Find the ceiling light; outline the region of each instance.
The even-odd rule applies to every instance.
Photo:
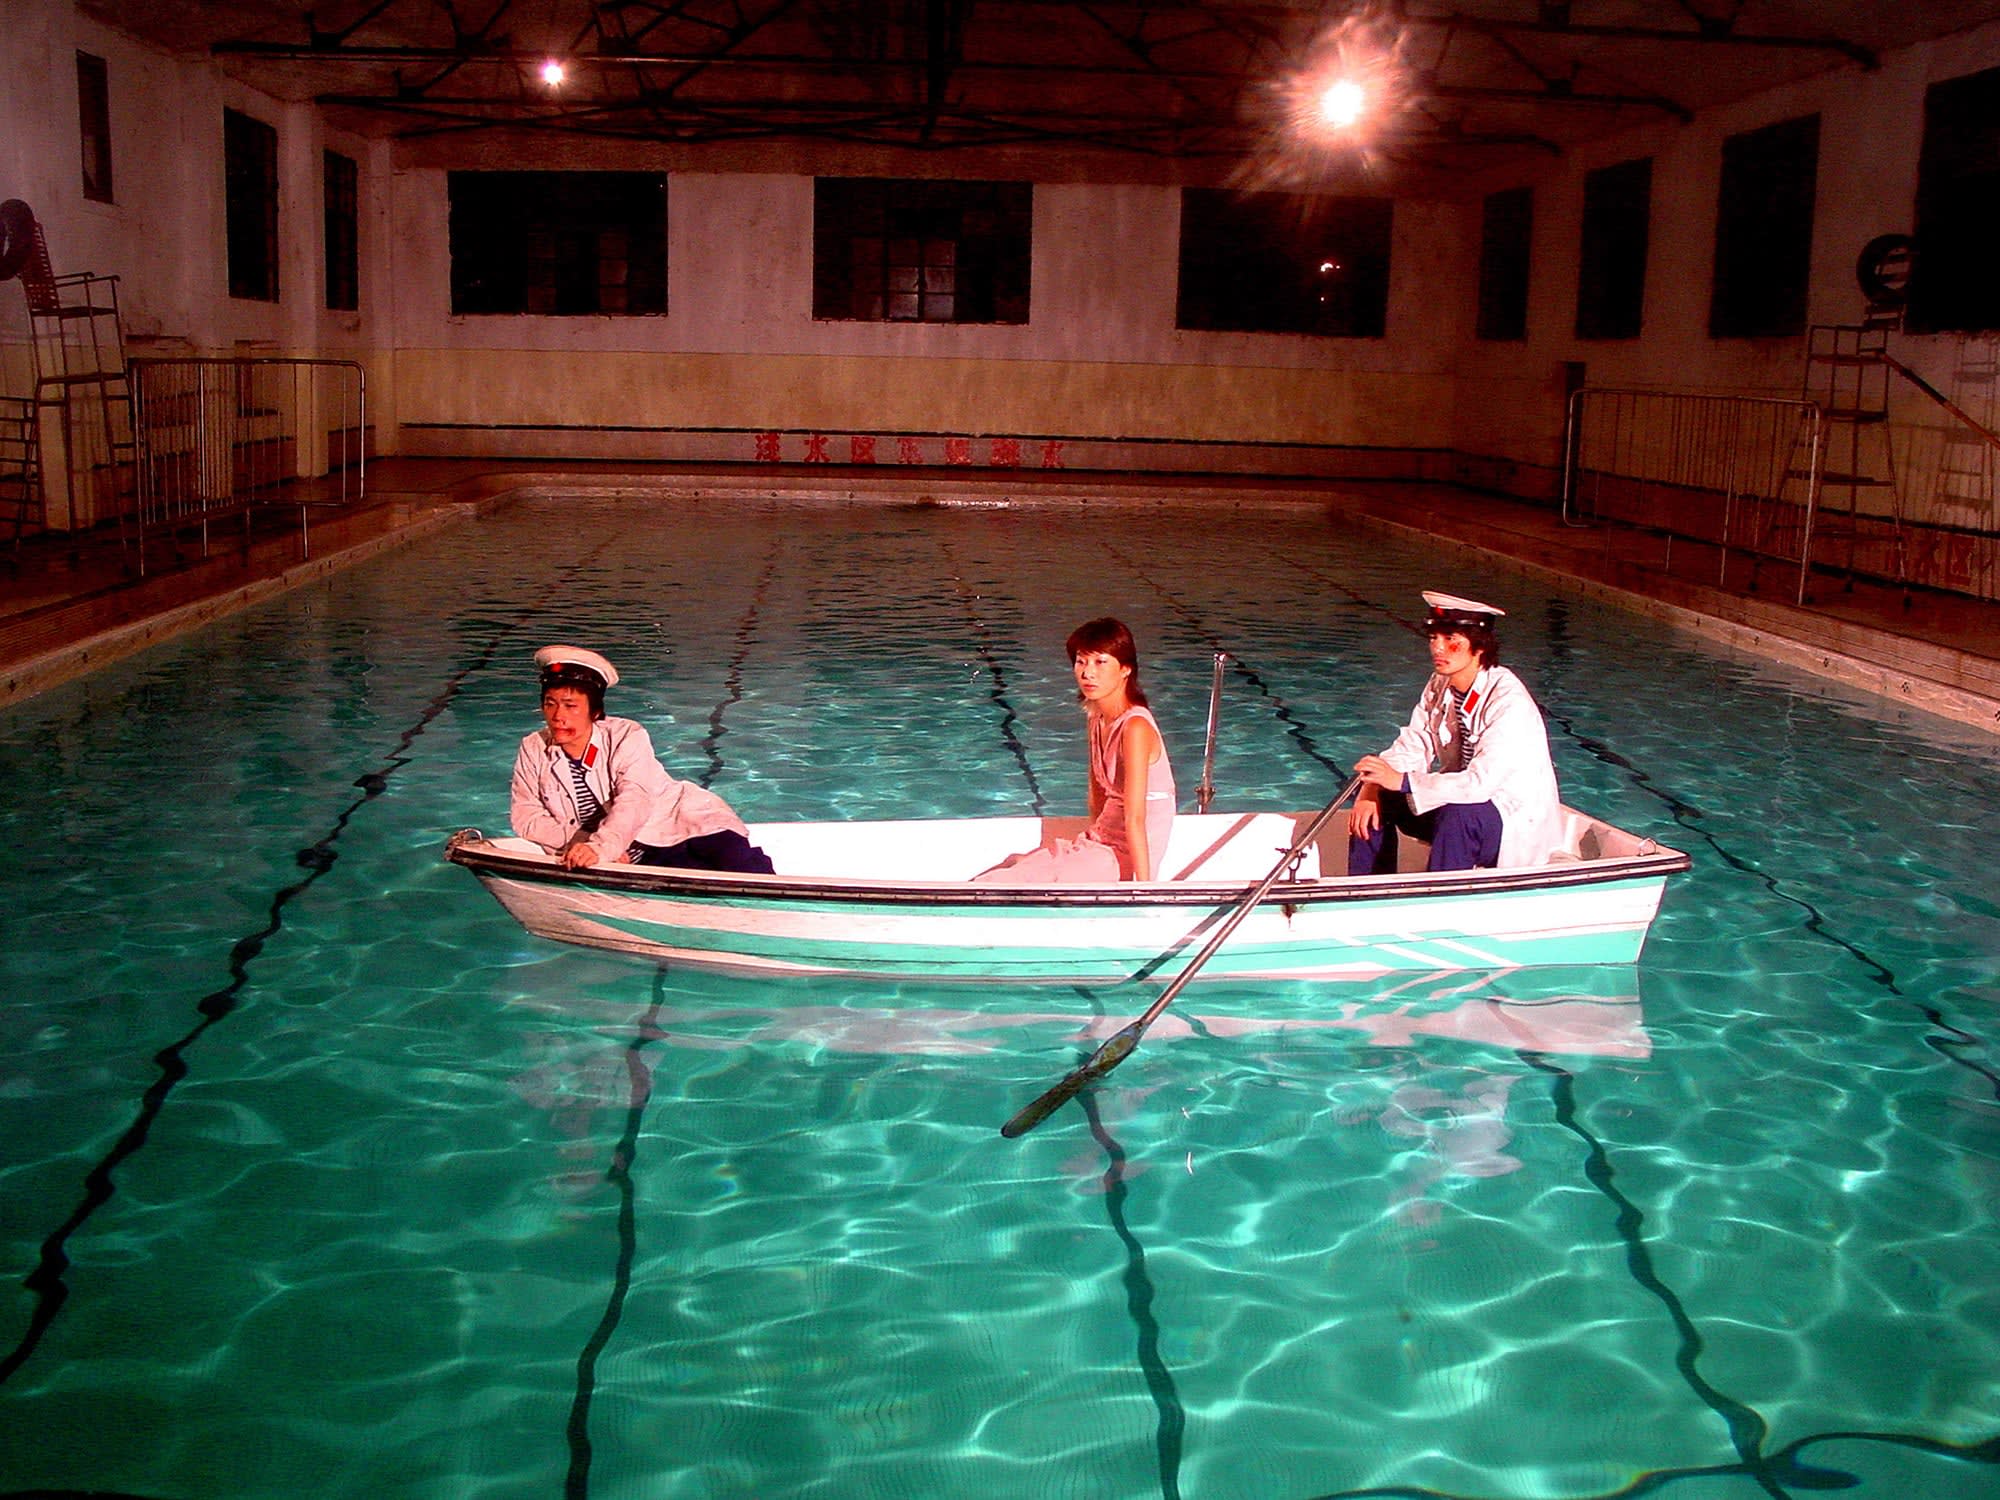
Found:
[[[1361,85],[1350,79],[1340,79],[1331,84],[1321,96],[1319,110],[1322,120],[1336,128],[1345,128],[1354,124],[1362,117],[1367,105],[1367,95]]]

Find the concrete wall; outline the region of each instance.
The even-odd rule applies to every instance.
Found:
[[[1438,275],[1456,272],[1459,211],[1428,203],[1398,204],[1393,255],[1399,271],[1386,339],[1354,340],[1177,331],[1174,327],[1179,192],[1162,186],[1037,186],[1031,322],[1017,327],[815,322],[810,314],[813,180],[807,176],[675,174],[670,180],[669,313],[666,317],[455,317],[449,312],[445,172],[428,168],[398,173],[394,187],[399,406],[405,448],[461,452],[474,433],[498,425],[521,447],[752,459],[760,434],[800,456],[813,435],[832,435],[843,458],[852,435],[924,434],[936,455],[947,434],[1079,446],[1136,439],[1125,460],[1145,467],[1163,444],[1443,449],[1450,435],[1451,352],[1461,333],[1448,301],[1430,294]],[[894,444],[879,444],[881,461],[896,462]]]
[[[1467,181],[1455,201],[1398,201],[1387,337],[1363,340],[1185,332],[1173,328],[1180,192],[1153,163],[1120,180],[1094,163],[1062,162],[1036,184],[1032,322],[1019,328],[816,323],[809,313],[813,174],[897,171],[899,163],[826,156],[827,148],[659,147],[560,140],[505,154],[449,135],[397,148],[334,131],[310,106],[272,100],[225,77],[206,57],[171,56],[94,23],[69,0],[12,0],[0,42],[14,87],[0,94],[0,196],[27,198],[48,226],[57,269],[117,273],[136,352],[258,352],[364,358],[378,451],[841,462],[851,459],[1329,474],[1439,475],[1549,496],[1560,459],[1566,367],[1580,366],[1591,383],[1796,394],[1803,383],[1803,339],[1712,340],[1705,331],[1721,147],[1727,135],[1809,112],[1823,117],[1809,316],[1845,322],[1861,310],[1852,261],[1874,234],[1911,228],[1924,91],[1933,82],[2000,64],[2000,22],[1886,57],[1873,73],[1849,66],[1695,119],[1636,131],[1489,181]],[[445,173],[453,167],[638,167],[670,174],[670,313],[662,318],[461,318],[449,313]],[[1572,335],[1583,178],[1592,168],[1644,154],[1655,159],[1644,331],[1631,341],[1580,341]],[[282,300],[273,306],[226,295],[220,122],[226,106],[276,125],[281,149]],[[1525,184],[1536,189],[1529,334],[1521,344],[1473,339],[1479,200],[1486,191]],[[360,312],[322,310],[319,152],[327,145],[357,158],[362,177]],[[1992,506],[1938,498],[1947,418],[1908,386],[1898,389],[1893,439],[1910,514],[1992,529]],[[73,69],[79,47],[110,62],[117,203],[89,204],[81,195]],[[1989,423],[1996,384],[1972,378],[1990,340],[1897,336],[1898,356]],[[0,382],[18,392],[27,362],[20,299],[0,288]],[[1030,171],[998,157],[967,175]]]
[[[1873,73],[1852,66],[1700,116],[1686,125],[1662,125],[1599,141],[1538,172],[1481,184],[1481,191],[1530,184],[1536,193],[1528,338],[1524,343],[1466,342],[1457,365],[1461,378],[1452,443],[1461,454],[1492,460],[1488,472],[1509,472],[1525,490],[1549,485],[1560,458],[1564,364],[1578,361],[1592,385],[1670,387],[1799,396],[1805,385],[1805,338],[1711,339],[1707,330],[1722,145],[1727,136],[1815,112],[1822,118],[1807,322],[1854,323],[1865,311],[1854,268],[1862,246],[1879,234],[1912,231],[1925,90],[1936,82],[2000,65],[2000,25],[1988,25],[1943,41],[1887,55]],[[1574,330],[1584,176],[1595,168],[1644,156],[1654,159],[1643,332],[1632,340],[1578,340]],[[1990,358],[1991,337],[1896,335],[1894,352],[1939,387],[1984,407],[1990,390],[1961,380],[1960,369]],[[1938,411],[1906,383],[1895,392],[1898,427],[1935,425]],[[1901,449],[1921,449],[1927,440],[1917,431],[1901,431]]]

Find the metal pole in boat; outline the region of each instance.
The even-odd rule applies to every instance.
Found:
[[[1212,684],[1208,713],[1203,773],[1197,796],[1198,811],[1205,814],[1208,810],[1213,796],[1213,766],[1219,719],[1219,708],[1225,665],[1229,659],[1228,653],[1219,651],[1214,654]]]

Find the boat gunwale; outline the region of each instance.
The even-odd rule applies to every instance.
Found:
[[[639,896],[739,899],[799,905],[988,906],[1011,908],[1141,908],[1218,905],[1239,901],[1254,882],[1230,881],[1005,886],[962,881],[913,881],[750,874],[653,866],[613,865],[572,871],[546,858],[501,851],[475,828],[452,835],[443,856],[484,880],[500,878],[539,884],[591,888]],[[1691,867],[1688,853],[1657,844],[1651,853],[1510,868],[1284,880],[1272,885],[1262,904],[1300,907],[1338,903],[1551,890],[1639,879],[1664,879]]]

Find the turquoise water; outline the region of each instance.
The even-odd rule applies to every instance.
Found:
[[[6,939],[0,960],[0,1489],[194,1497],[1255,1497],[1752,1497],[1840,1490],[1871,1500],[2000,1495],[2000,1100],[1994,1055],[2000,759],[1996,744],[1467,560],[1428,555],[1291,511],[667,507],[526,502],[0,713]],[[553,640],[597,646],[626,674],[612,709],[647,721],[667,762],[759,819],[1082,811],[1080,728],[1060,643],[1079,619],[1110,611],[1133,625],[1186,799],[1198,781],[1212,652],[1232,652],[1217,760],[1218,808],[1316,808],[1407,711],[1425,665],[1406,623],[1431,585],[1507,606],[1506,656],[1542,698],[1568,800],[1691,853],[1636,970],[1433,976],[1376,986],[1195,986],[1102,1086],[1017,1142],[996,1129],[1150,995],[712,980],[531,940],[439,848],[460,825],[501,831],[513,745],[536,722],[531,650]]]

